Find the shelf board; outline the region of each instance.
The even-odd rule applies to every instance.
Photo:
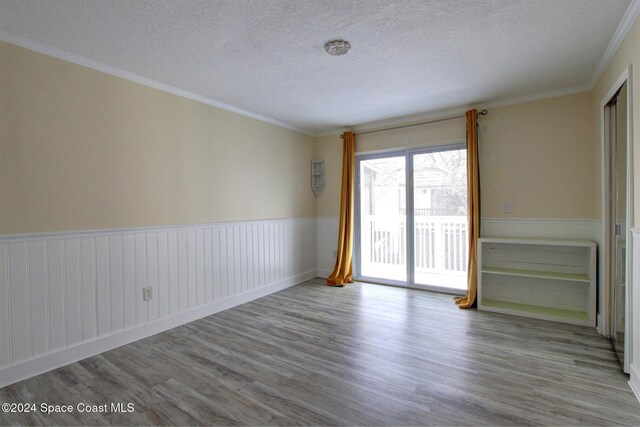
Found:
[[[495,308],[509,311],[514,313],[519,312],[529,313],[547,317],[552,317],[570,319],[583,322],[587,322],[590,320],[587,312],[562,309],[533,305],[517,303],[483,298],[481,304],[486,307],[491,308]]]
[[[482,266],[482,272],[485,273],[526,277],[555,279],[556,280],[573,281],[592,282],[586,274],[579,274],[555,272],[528,270],[513,269],[492,267]]]
[[[510,244],[524,245],[531,244],[535,245],[558,246],[563,246],[579,248],[595,248],[596,244],[595,242],[588,240],[566,239],[550,239],[528,238],[510,238],[488,237],[481,237],[478,242],[483,243]]]

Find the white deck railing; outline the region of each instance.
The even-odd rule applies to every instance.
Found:
[[[415,267],[416,271],[454,275],[463,274],[467,267],[467,216],[415,216],[415,234],[414,241]],[[364,216],[362,220],[361,237],[361,255],[363,263],[392,266],[397,265],[406,265],[406,216],[400,216],[380,218],[373,216]]]

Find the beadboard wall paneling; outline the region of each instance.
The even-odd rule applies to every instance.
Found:
[[[601,240],[601,222],[597,220],[581,219],[518,219],[496,218],[486,218],[481,221],[481,237],[503,237],[516,238],[520,237],[531,238],[546,238],[592,240],[599,244]],[[321,278],[328,276],[332,270],[335,262],[335,252],[337,245],[337,238],[339,223],[338,217],[317,217],[317,234],[318,274]]]
[[[1,236],[0,241],[0,386],[8,384],[221,310],[298,283],[316,275],[326,277],[334,267],[339,222],[337,216],[278,220],[82,232]],[[600,240],[600,221],[590,220],[485,219],[482,223],[482,235],[498,237],[549,237]],[[141,289],[147,286],[153,287],[153,299],[143,302]]]
[[[0,236],[0,386],[5,385],[114,347],[315,277],[317,268],[316,218],[296,218],[292,219],[85,232]],[[152,299],[143,301],[144,287],[152,287]]]
[[[318,276],[325,278],[331,274],[335,265],[335,261],[337,246],[339,226],[339,217],[317,217],[317,262]]]

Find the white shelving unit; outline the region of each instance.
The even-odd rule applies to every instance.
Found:
[[[480,238],[478,246],[478,309],[533,318],[590,326],[596,326],[596,243],[591,241],[490,238]]]

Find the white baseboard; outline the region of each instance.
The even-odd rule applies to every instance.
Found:
[[[606,337],[605,330],[604,332],[603,326],[601,313],[596,316],[596,329],[598,333]]]
[[[69,364],[156,334],[251,301],[311,279],[317,276],[317,270],[311,270],[288,278],[276,283],[217,301],[183,312],[167,317],[159,319],[125,330],[98,337],[92,340],[81,343],[0,369],[0,388]]]
[[[640,403],[640,372],[635,364],[631,364],[630,369],[630,379],[629,384],[634,394]]]
[[[0,235],[0,385],[4,385],[83,358],[261,296],[317,275],[316,218],[286,218],[285,219],[179,225],[143,228],[98,230],[10,235]],[[145,299],[142,292],[151,287],[153,298]]]
[[[322,269],[318,269],[317,273],[317,277],[318,277],[326,279],[332,272],[332,270]]]

